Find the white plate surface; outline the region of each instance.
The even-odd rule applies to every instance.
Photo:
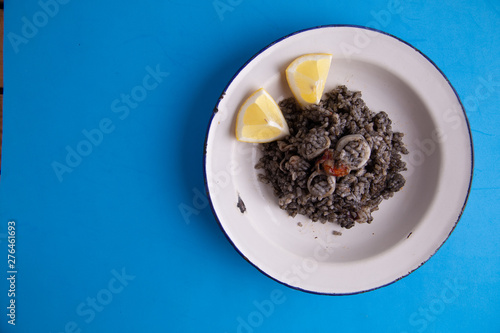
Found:
[[[407,43],[387,34],[355,26],[325,26],[299,32],[283,38],[264,49],[242,67],[225,89],[213,115],[206,138],[205,169],[206,184],[213,210],[223,230],[236,249],[262,272],[288,286],[310,292],[328,294],[350,294],[374,289],[391,283],[409,274],[432,256],[446,240],[458,221],[465,205],[472,180],[473,152],[469,125],[462,106],[450,83],[431,61]],[[411,153],[403,157],[409,169],[403,173],[407,181],[403,189],[392,198],[382,202],[371,224],[359,224],[348,230],[340,228],[337,224],[313,222],[303,216],[290,217],[280,208],[270,186],[259,182],[254,166],[260,157],[257,145],[235,141],[234,131],[236,114],[243,101],[258,88],[263,87],[278,101],[292,96],[285,79],[284,70],[293,59],[307,53],[332,53],[333,59],[325,91],[344,83],[350,90],[360,90],[368,107],[375,112],[385,110],[393,122],[393,129],[405,133],[404,141]],[[237,205],[240,197],[247,208],[243,214]],[[340,231],[342,235],[333,235],[333,230]]]

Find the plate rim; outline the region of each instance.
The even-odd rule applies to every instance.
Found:
[[[293,289],[312,294],[331,296],[346,296],[364,293],[388,286],[400,280],[409,275],[421,267],[433,257],[449,238],[455,229],[463,214],[469,198],[473,181],[474,167],[474,150],[473,139],[469,121],[463,104],[457,92],[446,75],[432,60],[416,47],[400,38],[387,32],[361,25],[343,24],[329,24],[325,25],[320,25],[295,31],[277,39],[265,46],[254,54],[238,69],[225,86],[217,101],[210,117],[205,135],[203,157],[203,172],[205,189],[210,207],[217,222],[224,235],[239,255],[264,275],[281,284]],[[417,52],[437,70],[445,80],[455,95],[463,114],[469,136],[469,140],[471,159],[471,168],[468,188],[466,193],[465,198],[456,220],[448,234],[442,242],[428,258],[421,262],[418,266],[392,281],[385,284],[364,290],[344,293],[339,293],[321,292],[302,288],[288,284],[265,272],[243,254],[229,236],[224,228],[214,207],[208,186],[207,171],[207,147],[210,131],[214,118],[218,111],[219,104],[223,99],[228,89],[239,74],[245,68],[258,56],[269,48],[282,41],[293,36],[307,31],[323,29],[326,28],[350,28],[373,31],[390,37],[408,46]]]

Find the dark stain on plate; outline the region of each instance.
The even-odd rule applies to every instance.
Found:
[[[223,91],[220,96],[218,100],[217,104],[213,111],[213,112],[215,115],[218,111],[218,106],[222,100],[225,96],[226,93],[227,92]]]
[[[241,213],[245,213],[246,209],[246,207],[244,203],[239,194],[238,195],[238,201],[237,206],[239,209]]]
[[[332,234],[336,236],[341,236],[342,234],[342,232],[335,230],[334,231],[333,229]]]

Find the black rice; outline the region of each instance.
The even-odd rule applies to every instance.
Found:
[[[401,159],[401,154],[409,153],[402,140],[403,133],[392,131],[392,122],[385,111],[375,113],[367,107],[361,97],[361,92],[350,91],[344,86],[339,86],[326,94],[325,98],[317,105],[300,107],[294,98],[285,99],[279,104],[290,130],[290,134],[282,140],[260,145],[263,155],[255,167],[264,171],[259,177],[261,181],[272,185],[280,207],[288,212],[290,216],[305,215],[314,221],[335,222],[346,228],[351,228],[357,223],[370,223],[373,219],[371,213],[377,210],[382,200],[391,197],[405,185],[405,179],[401,173],[406,170],[406,164]],[[371,150],[369,159],[363,167],[357,170],[352,170],[346,175],[336,178],[333,194],[332,182],[323,174],[315,178],[314,172],[318,173],[318,163],[327,149],[334,150],[340,138],[357,133],[364,137]],[[357,159],[356,144],[346,148],[352,159]],[[313,180],[309,182],[312,193],[308,189],[308,179],[312,176]]]

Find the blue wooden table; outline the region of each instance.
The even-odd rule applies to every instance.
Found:
[[[500,332],[500,267],[498,203],[499,199],[500,125],[500,2],[493,0],[396,1],[293,1],[283,2],[231,0],[199,1],[140,1],[18,0],[5,3],[3,140],[0,193],[0,332],[409,332]],[[433,258],[409,276],[384,288],[354,296],[333,297],[308,294],[288,288],[263,275],[236,253],[221,231],[204,196],[202,159],[204,139],[211,112],[223,88],[241,65],[262,48],[278,38],[298,30],[324,24],[356,24],[386,31],[414,45],[437,64],[457,91],[465,107],[471,125],[475,152],[474,180],[467,207],[454,233]],[[8,262],[9,249],[16,263]]]

